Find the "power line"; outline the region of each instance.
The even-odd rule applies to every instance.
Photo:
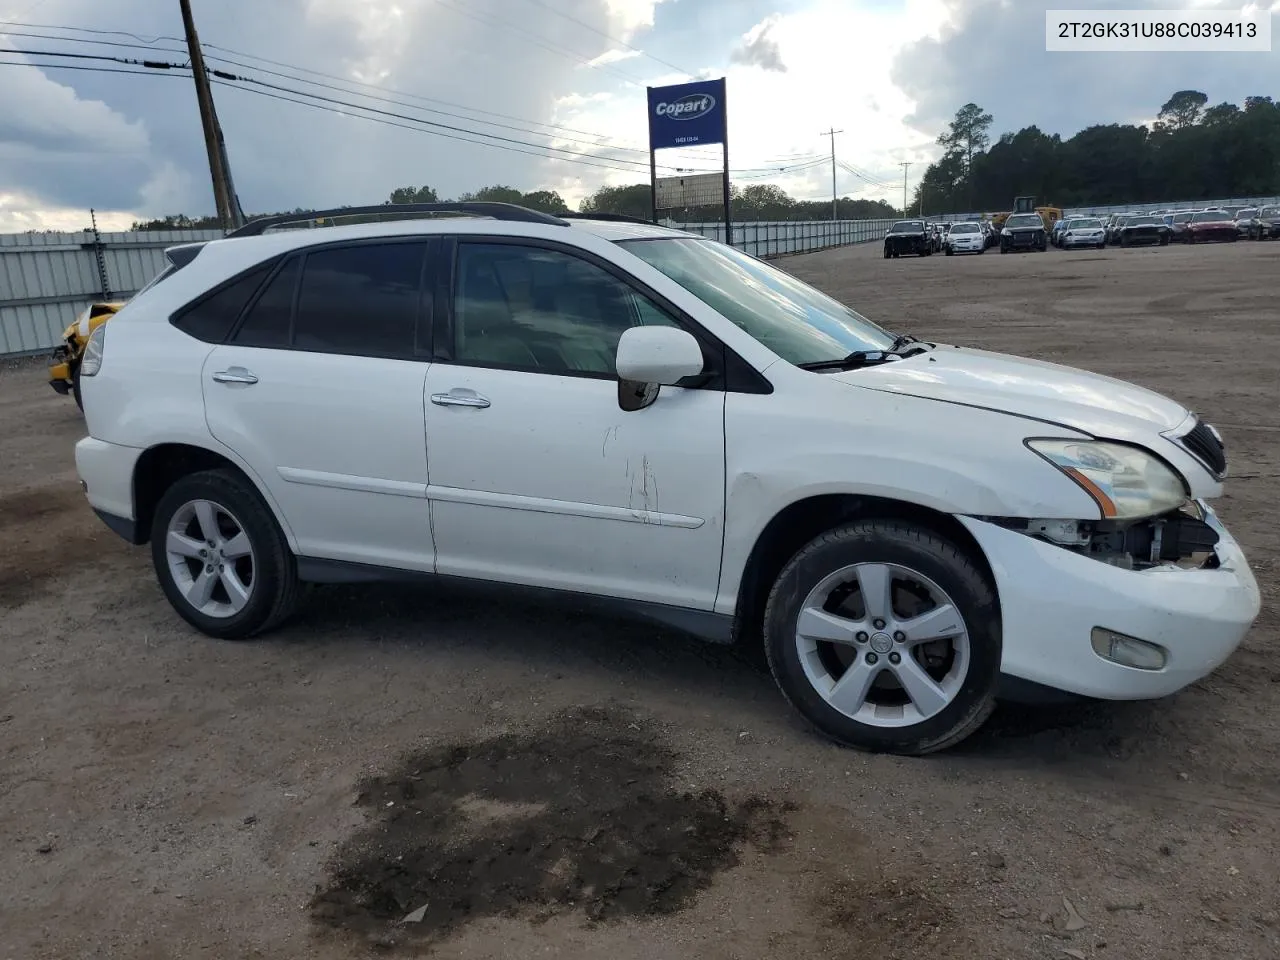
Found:
[[[37,64],[26,61],[10,61],[0,60],[0,66],[9,65],[40,69],[83,71],[98,73],[120,74],[153,77],[187,77],[187,74],[175,73],[156,73],[149,70],[131,70],[116,68],[55,63],[49,64]],[[0,55],[10,51],[0,50]]]
[[[529,31],[518,28],[504,20],[489,14],[465,9],[454,5],[446,0],[433,0],[436,4],[459,15],[464,16],[490,27],[496,27],[517,35],[522,35],[525,40],[541,48],[567,57],[583,65],[596,69],[604,70],[638,86],[645,86],[644,81],[606,64],[593,64],[591,60],[599,58],[589,58]]]
[[[525,0],[532,3],[584,28],[610,41],[635,52],[640,55],[691,77],[695,77],[696,73],[640,49],[595,27],[576,17],[561,11],[543,0]]]
[[[120,48],[138,49],[177,54],[186,54],[186,50],[166,47],[157,47],[145,44],[103,40],[94,40],[85,38],[67,37],[44,33],[35,32],[0,30],[0,36],[19,37],[82,43]]]
[[[598,163],[583,159],[574,159],[567,157],[558,157],[510,146],[472,139],[413,126],[393,120],[350,113],[337,108],[237,84],[214,78],[211,83],[253,94],[293,103],[344,116],[371,121],[420,133],[433,135],[458,142],[469,143],[545,159],[557,160],[632,174],[637,173],[634,169],[615,166],[608,163]],[[368,109],[357,106],[356,109]]]
[[[15,21],[0,21],[0,24],[35,29],[53,29],[99,35],[124,36],[148,45],[164,41],[184,43],[184,38],[172,36],[158,36],[149,41],[138,35],[125,31],[58,25],[43,24]]]

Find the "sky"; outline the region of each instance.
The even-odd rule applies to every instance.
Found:
[[[828,199],[832,192],[829,130],[835,129],[838,194],[902,204],[904,162],[909,190],[939,152],[935,139],[958,108],[972,100],[994,115],[993,136],[1031,124],[1064,137],[1095,123],[1148,123],[1173,90],[1203,89],[1212,104],[1258,94],[1280,97],[1280,53],[1098,54],[1045,52],[1045,9],[1241,8],[1237,0],[657,0],[191,0],[209,67],[250,79],[213,87],[240,203],[249,212],[381,203],[395,187],[430,185],[444,198],[493,184],[558,191],[573,207],[599,186],[648,180],[645,87],[721,76],[728,80],[730,163],[737,184],[774,182],[798,199]],[[139,217],[212,214],[214,201],[191,75],[100,60],[32,56],[33,50],[187,63],[178,0],[0,0],[0,231],[82,228],[92,207],[104,229],[122,229]],[[659,152],[660,175],[719,168],[720,147]],[[1280,44],[1280,0],[1259,0],[1271,13],[1276,44]],[[35,67],[54,62],[144,75]],[[350,104],[384,111],[375,123]],[[331,98],[301,105],[302,93]]]

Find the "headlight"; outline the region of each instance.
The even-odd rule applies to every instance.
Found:
[[[102,365],[105,335],[108,326],[104,323],[94,330],[85,347],[80,364],[80,377],[94,377],[99,371]]]
[[[1161,461],[1143,450],[1115,443],[1067,440],[1028,440],[1028,446],[1066,474],[1095,500],[1103,518],[1134,519],[1157,515],[1177,508],[1188,498],[1183,480]]]
[[[1001,232],[1003,236],[1010,236],[1012,231],[1008,228],[1003,228]]]

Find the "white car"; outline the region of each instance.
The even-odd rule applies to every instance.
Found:
[[[861,748],[919,755],[959,742],[984,722],[998,695],[1027,699],[1058,693],[1117,700],[1163,697],[1207,675],[1233,653],[1259,612],[1259,589],[1242,552],[1208,503],[1222,494],[1227,459],[1216,431],[1176,402],[1137,386],[1058,365],[898,336],[775,267],[714,241],[640,222],[560,218],[497,203],[410,206],[399,212],[454,215],[313,229],[283,229],[298,217],[256,221],[229,238],[170,250],[171,267],[90,337],[81,370],[88,433],[74,453],[89,504],[113,531],[150,549],[160,587],[178,614],[211,637],[243,639],[281,624],[296,606],[301,582],[359,582],[435,575],[535,588],[605,604],[721,642],[762,643],[782,693],[826,736]],[[316,213],[326,218],[387,212],[382,207]]]
[[[950,256],[956,253],[973,253],[982,254],[986,246],[986,237],[978,222],[957,222],[950,226],[943,243],[943,247],[946,255]]]
[[[1069,249],[1075,247],[1085,247],[1104,248],[1106,240],[1105,228],[1101,219],[1093,218],[1071,218],[1063,228],[1060,243],[1062,249]]]

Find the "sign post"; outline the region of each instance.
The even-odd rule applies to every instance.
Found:
[[[648,88],[648,117],[651,184],[651,211],[653,220],[657,220],[658,200],[658,181],[656,167],[656,151],[663,149],[708,144],[721,144],[723,157],[722,190],[727,243],[732,244],[731,204],[727,128],[727,104],[725,79],[717,79],[669,86]]]

